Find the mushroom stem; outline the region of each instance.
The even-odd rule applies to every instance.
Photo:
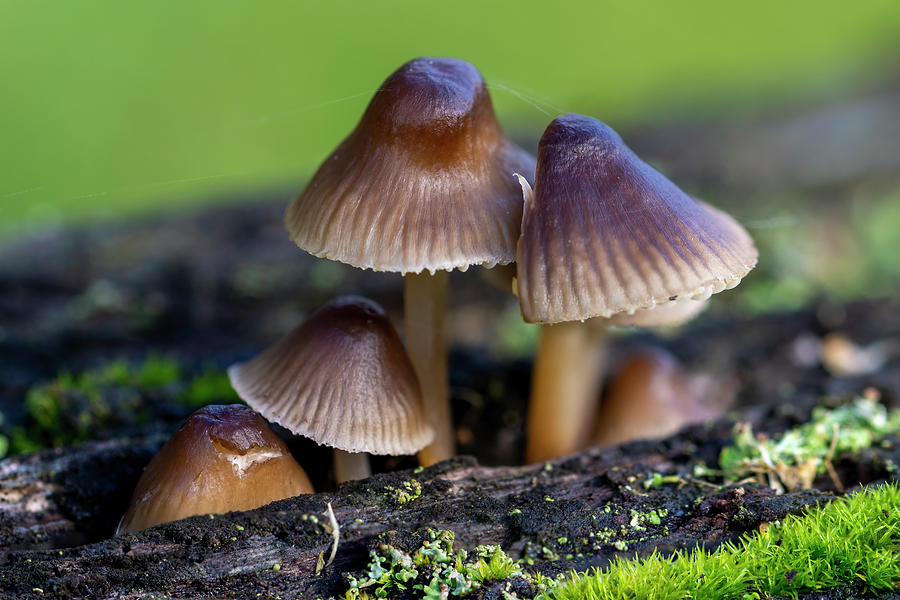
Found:
[[[437,271],[433,275],[424,272],[416,274],[407,274],[404,279],[404,305],[407,348],[421,387],[425,412],[435,433],[432,443],[418,453],[420,464],[427,466],[455,455],[455,447],[448,392],[447,360],[445,326],[445,316],[447,289],[447,271]]]
[[[588,436],[597,404],[605,354],[604,329],[575,321],[541,326],[533,373],[531,394],[527,424],[526,460],[530,463],[542,461],[575,452],[582,447]]]
[[[368,478],[372,474],[370,466],[368,454],[364,452],[353,453],[338,449],[334,449],[334,461],[335,475],[337,483]]]

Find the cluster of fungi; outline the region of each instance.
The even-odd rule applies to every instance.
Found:
[[[506,138],[496,118],[485,81],[473,66],[459,59],[417,58],[400,67],[378,89],[356,128],[324,161],[305,189],[289,207],[285,221],[292,240],[307,253],[366,269],[404,274],[404,343],[379,305],[360,297],[338,297],[256,358],[228,369],[232,385],[248,406],[209,406],[192,415],[146,468],[118,531],[132,531],[191,515],[249,509],[282,498],[313,491],[306,474],[261,417],[334,449],[336,480],[362,479],[370,473],[367,454],[416,454],[425,466],[454,456],[454,433],[450,414],[444,317],[448,271],[478,266],[494,270],[495,279],[519,298],[523,320],[541,325],[528,415],[526,461],[540,461],[577,451],[589,443],[613,444],[632,437],[666,435],[691,418],[703,420],[713,414],[708,407],[691,405],[690,383],[666,355],[650,352],[626,367],[597,414],[606,329],[611,326],[659,326],[680,323],[701,312],[712,294],[734,287],[755,265],[758,255],[750,237],[730,215],[691,197],[633,153],[610,127],[592,118],[571,113],[552,120],[541,138],[536,159]],[[182,455],[199,456],[185,466]]]

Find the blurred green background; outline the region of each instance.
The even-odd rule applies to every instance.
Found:
[[[844,1],[723,3],[718,1],[533,3],[451,2],[192,2],[155,0],[151,2],[1,0],[0,5],[0,165],[1,236],[45,224],[153,210],[199,202],[226,192],[234,195],[267,186],[299,184],[356,121],[378,83],[402,62],[418,55],[452,55],[475,62],[493,88],[494,101],[507,130],[537,136],[550,116],[564,111],[589,112],[620,128],[664,114],[728,113],[820,96],[877,76],[900,53],[900,2],[876,0],[851,4]]]
[[[900,273],[900,0],[639,1],[527,2],[318,1],[0,0],[0,243],[0,292],[0,350],[7,348],[0,369],[0,408],[18,416],[25,390],[63,365],[81,368],[116,348],[175,350],[229,364],[237,347],[274,339],[303,316],[294,299],[300,289],[308,309],[338,290],[356,293],[362,274],[327,261],[314,262],[291,245],[279,223],[280,213],[321,161],[353,127],[379,84],[403,62],[420,55],[444,55],[468,59],[483,72],[505,130],[531,150],[550,118],[570,110],[598,117],[622,132],[627,142],[686,190],[730,211],[747,227],[760,249],[760,263],[738,290],[716,296],[708,313],[759,313],[807,306],[824,297],[844,299],[896,294]],[[451,317],[456,346],[490,345],[499,357],[530,356],[537,327],[523,324],[515,297],[509,296],[498,320],[483,297],[470,294]],[[59,232],[59,227],[177,211],[217,202],[255,205],[251,211],[232,210],[231,221],[252,213],[258,237],[248,240],[208,225],[230,220],[218,213],[211,218]],[[87,379],[61,378],[54,389],[81,386],[90,402],[109,381],[140,377],[117,361]],[[203,333],[189,344],[180,340],[184,331]],[[39,394],[30,402],[40,410],[48,396]],[[203,394],[186,387],[188,400]]]
[[[895,0],[724,3],[710,0],[689,2],[451,2],[190,2],[161,0],[150,2],[0,0],[0,214],[0,240],[39,228],[158,212],[211,202],[250,201],[273,189],[292,194],[355,123],[379,83],[402,62],[419,55],[450,55],[473,61],[487,78],[500,119],[513,137],[532,144],[553,115],[570,111],[594,115],[627,132],[667,122],[728,122],[767,113],[826,104],[900,79],[900,3]],[[772,200],[728,204],[731,189],[706,191],[701,176],[686,182],[693,193],[707,193],[747,223],[764,252],[755,286],[742,301],[756,311],[801,304],[822,291],[852,296],[881,293],[900,269],[893,255],[900,242],[900,177],[874,190],[841,191],[841,209],[824,215],[815,196],[799,197],[790,190],[758,192]],[[836,263],[823,265],[820,255],[835,249]],[[775,226],[758,223],[773,214]],[[821,220],[809,227],[804,214]]]

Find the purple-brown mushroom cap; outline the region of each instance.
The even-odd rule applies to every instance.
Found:
[[[522,232],[518,245],[517,276],[518,293],[524,318],[529,322],[550,323],[626,314],[676,301],[703,300],[722,290],[733,287],[756,265],[757,251],[745,230],[730,215],[691,197],[631,151],[610,127],[590,117],[569,114],[553,120],[540,140],[533,197],[526,201]]]

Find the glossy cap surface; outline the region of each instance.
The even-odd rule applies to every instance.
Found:
[[[757,252],[747,232],[730,215],[691,197],[633,153],[610,127],[594,119],[575,114],[557,118],[548,126],[540,142],[536,178],[532,199],[527,200],[517,259],[518,293],[524,318],[528,322],[547,323],[603,317],[645,309],[677,300],[702,300],[719,291],[735,286],[756,264]]]
[[[471,63],[451,58],[420,58],[408,62],[390,76],[377,91],[356,128],[322,164],[306,188],[288,209],[285,222],[293,241],[309,253],[363,268],[404,273],[464,268],[474,264],[504,264],[514,261],[522,214],[522,196],[513,174],[518,171],[532,181],[535,165],[534,158],[508,140],[497,122],[485,82]]]
[[[403,344],[382,308],[368,299],[350,296],[337,299],[326,305],[277,343],[249,362],[232,366],[228,371],[232,385],[242,399],[268,419],[319,443],[351,452],[367,452],[375,454],[413,454],[432,441],[433,432],[424,415],[419,384]]]
[[[285,444],[271,429],[267,423],[248,407],[241,405],[215,405],[205,407],[192,414],[154,457],[141,476],[133,495],[131,505],[119,525],[117,533],[131,532],[194,515],[252,509],[274,501],[304,493],[312,493],[313,489],[304,471],[291,455]]]

